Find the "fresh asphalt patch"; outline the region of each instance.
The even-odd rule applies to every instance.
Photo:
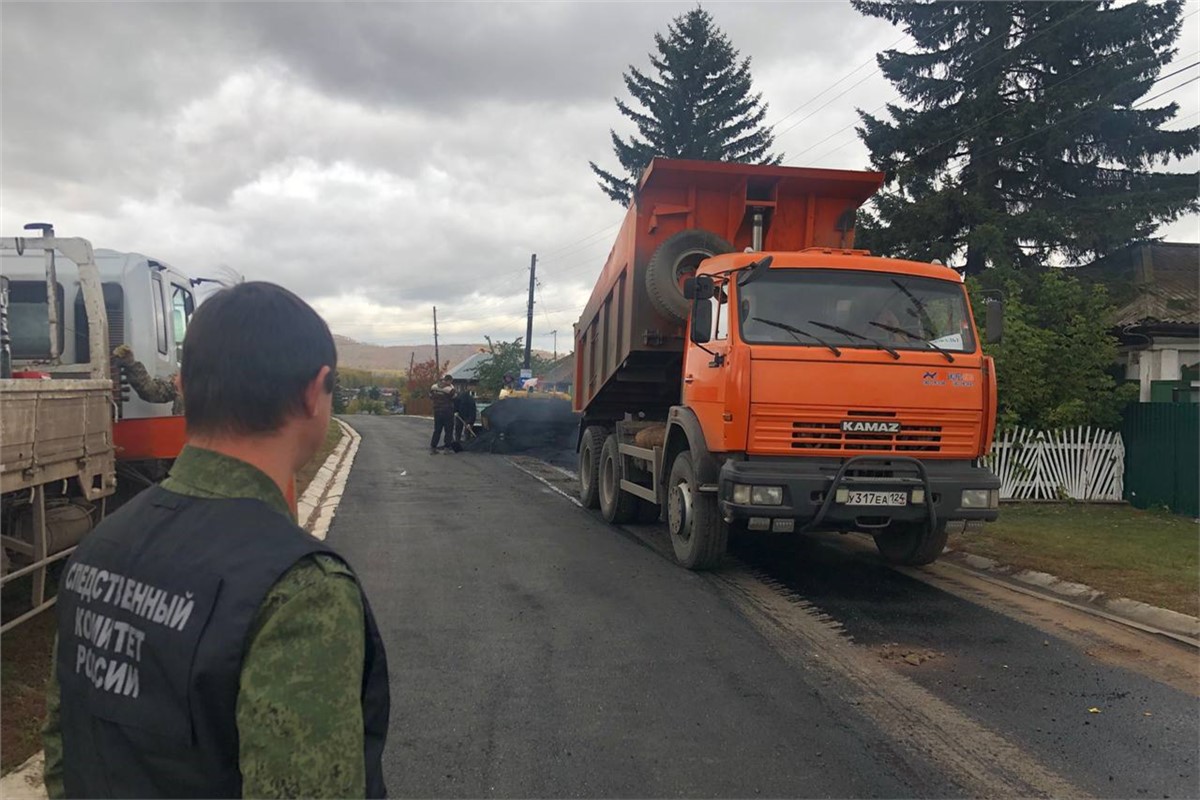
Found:
[[[846,546],[866,537],[829,535],[812,537],[750,534],[731,541],[729,562],[741,564],[809,611],[937,697],[1030,750],[1091,795],[1117,797],[1192,797],[1199,789],[1200,705],[1194,680],[1191,691],[1158,680],[1139,671],[1099,660],[1090,649],[995,609],[893,569],[861,546]],[[670,560],[673,556],[664,525],[631,525],[619,529]],[[1179,659],[1195,658],[1180,645],[1145,641],[1144,648],[1180,648]],[[577,496],[575,480],[565,476],[556,484],[564,493]],[[1139,653],[1131,652],[1125,663],[1136,663]]]

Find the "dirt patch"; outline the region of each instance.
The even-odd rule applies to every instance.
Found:
[[[0,641],[0,773],[7,773],[41,749],[40,731],[45,715],[45,691],[51,668],[51,657],[55,628],[55,613],[51,609],[5,633]]]
[[[944,653],[924,648],[916,648],[896,643],[882,645],[877,651],[880,658],[887,663],[901,664],[915,667],[944,657]]]

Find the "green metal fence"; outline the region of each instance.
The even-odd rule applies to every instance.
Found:
[[[1139,403],[1126,408],[1122,429],[1126,450],[1124,487],[1126,499],[1138,508],[1167,507],[1176,513],[1200,516],[1200,406],[1189,403]]]

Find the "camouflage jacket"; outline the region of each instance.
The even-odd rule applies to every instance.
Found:
[[[244,797],[364,797],[365,773],[361,696],[365,643],[363,602],[356,582],[346,566],[332,557],[319,555],[303,559],[282,576],[263,601],[243,659],[236,713]],[[292,515],[283,494],[269,477],[244,462],[210,451],[186,447],[162,485],[167,490],[188,496],[261,499],[282,514]],[[59,689],[52,669],[47,695],[47,718],[44,731],[46,789],[50,798],[63,798],[62,769],[63,748],[59,720]]]
[[[117,367],[122,370],[131,387],[142,400],[151,403],[172,403],[172,415],[183,415],[183,404],[181,395],[172,379],[157,378],[150,375],[144,364],[136,359],[128,345],[120,345],[113,352],[113,358]]]

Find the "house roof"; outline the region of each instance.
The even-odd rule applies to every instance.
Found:
[[[1134,245],[1078,269],[1079,276],[1107,286],[1117,308],[1113,321],[1114,326],[1123,328],[1136,325],[1160,324],[1177,325],[1200,325],[1200,244],[1155,242]]]
[[[481,351],[472,355],[448,371],[454,381],[465,381],[469,382],[478,380],[478,372],[480,367],[491,360],[492,354],[488,352]]]

